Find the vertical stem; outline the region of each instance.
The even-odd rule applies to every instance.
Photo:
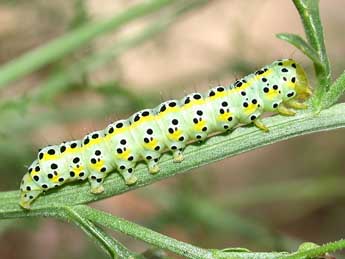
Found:
[[[314,106],[319,106],[321,99],[325,94],[328,90],[331,83],[331,71],[328,57],[325,46],[323,29],[320,18],[319,9],[319,0],[293,0],[294,3],[300,15],[303,24],[307,39],[309,43],[317,52],[321,61],[322,65],[314,63],[314,67],[316,75],[318,79],[319,84],[315,91]]]

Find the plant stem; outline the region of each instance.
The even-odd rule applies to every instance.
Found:
[[[78,226],[93,240],[106,252],[113,258],[118,259],[125,259],[134,258],[135,256],[121,244],[116,240],[103,231],[103,230],[96,226],[90,221],[80,214],[78,211],[71,207],[65,207],[64,210],[66,213],[60,217],[67,221],[72,221]]]
[[[228,248],[225,250],[209,249],[205,249],[174,239],[133,223],[104,212],[94,209],[84,205],[79,205],[71,207],[67,206],[61,206],[52,204],[49,208],[44,208],[25,212],[25,217],[55,217],[61,219],[74,221],[85,230],[95,236],[100,237],[102,241],[106,240],[108,246],[112,242],[102,236],[103,233],[96,230],[87,222],[90,221],[99,224],[133,237],[144,241],[160,248],[166,249],[190,259],[284,259],[298,259],[311,258],[339,250],[345,248],[345,240],[338,241],[305,251],[300,251],[290,254],[283,252],[260,253],[252,252],[248,252],[244,249],[234,248],[235,249]],[[120,252],[124,249],[122,245],[117,245],[116,251],[120,256]],[[131,258],[131,254],[129,257],[123,257],[128,259]]]
[[[328,253],[334,252],[345,248],[345,240],[341,238],[341,240],[333,242],[328,243],[320,246],[316,248],[310,249],[306,251],[299,251],[290,255],[284,256],[279,257],[278,259],[295,259],[314,258],[318,258],[318,256],[324,255]]]
[[[72,207],[66,206],[59,206],[51,205],[50,208],[41,209],[33,211],[26,212],[26,217],[55,217],[61,219],[68,220],[71,216],[70,211],[76,211],[81,217],[106,227],[133,237],[160,248],[168,250],[190,259],[275,259],[279,256],[283,255],[285,253],[278,253],[274,252],[270,253],[238,252],[234,248],[234,251],[224,252],[220,250],[213,249],[211,250],[202,248],[171,238],[136,224],[109,214],[89,207],[84,205],[80,205]],[[129,259],[130,257],[125,258]]]

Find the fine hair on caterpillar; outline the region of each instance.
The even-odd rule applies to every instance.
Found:
[[[196,93],[188,94],[180,100],[168,100],[151,109],[145,109],[135,113],[127,119],[123,119],[109,124],[104,130],[96,131],[86,135],[82,140],[76,140],[65,142],[59,145],[45,147],[38,153],[38,157],[31,165],[22,180],[20,187],[21,192],[19,205],[28,210],[32,203],[41,193],[69,182],[88,179],[90,183],[90,191],[95,194],[104,192],[103,181],[108,174],[116,170],[122,175],[126,184],[131,185],[136,183],[135,169],[137,162],[143,161],[147,164],[149,172],[154,174],[159,172],[159,159],[162,154],[167,151],[172,153],[174,162],[183,162],[183,151],[186,145],[195,141],[201,141],[218,133],[227,131],[239,125],[252,124],[264,131],[270,130],[261,120],[261,115],[265,112],[273,112],[290,116],[295,114],[294,109],[304,109],[308,106],[304,102],[311,96],[311,90],[305,72],[301,66],[291,59],[276,61],[237,81],[227,86],[217,86],[210,89],[204,94]]]

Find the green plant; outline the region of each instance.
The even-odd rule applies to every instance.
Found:
[[[89,187],[87,183],[76,186],[67,186],[39,199],[30,211],[24,211],[18,207],[18,191],[0,193],[0,218],[40,217],[44,216],[57,218],[77,225],[112,257],[117,258],[142,258],[146,255],[134,254],[104,231],[98,225],[115,230],[144,241],[157,247],[171,251],[187,258],[213,259],[228,258],[311,258],[345,248],[345,242],[342,240],[320,246],[303,246],[296,252],[291,254],[271,252],[267,253],[256,253],[240,248],[233,248],[221,250],[212,250],[204,249],[176,240],[135,224],[81,204],[98,200],[144,186],[164,178],[179,174],[196,167],[279,141],[309,133],[345,127],[345,103],[334,105],[342,94],[345,88],[345,73],[332,84],[330,67],[324,43],[322,25],[319,17],[318,0],[293,0],[299,12],[307,35],[307,41],[297,35],[285,34],[279,34],[278,37],[291,43],[308,56],[313,63],[318,82],[312,102],[313,109],[298,113],[295,117],[276,116],[265,119],[265,123],[272,129],[270,133],[263,133],[253,128],[239,128],[230,135],[216,136],[200,147],[196,146],[190,146],[185,150],[186,161],[181,164],[173,164],[170,155],[164,155],[161,163],[164,170],[157,175],[153,176],[148,174],[143,166],[139,166],[137,173],[139,180],[137,185],[128,188],[115,173],[108,177],[105,183],[106,193],[96,196],[89,193]],[[61,51],[54,55],[50,54],[52,45],[39,49],[0,69],[0,86],[24,75],[57,58],[55,55],[63,55],[105,30],[99,30],[100,26],[92,26],[96,29],[94,34],[87,33],[87,37],[80,37],[80,29],[72,36],[56,41]],[[175,1],[151,1],[143,8],[134,17],[154,10]],[[127,17],[125,12],[120,18],[113,18],[117,21]],[[133,9],[126,14],[133,18]],[[92,67],[94,61],[86,62]],[[85,66],[82,70],[88,70],[89,66]],[[54,82],[61,84],[60,78]],[[82,40],[75,43],[76,37]],[[55,88],[48,84],[47,89]],[[63,79],[71,80],[68,76]]]

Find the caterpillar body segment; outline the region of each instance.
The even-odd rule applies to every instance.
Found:
[[[136,183],[137,178],[134,174],[136,164],[139,160],[147,163],[149,172],[154,174],[159,172],[158,160],[164,151],[172,152],[175,163],[183,161],[183,148],[192,141],[201,141],[205,139],[211,134],[227,131],[239,124],[247,124],[252,123],[262,130],[269,131],[259,118],[265,112],[275,112],[284,115],[292,115],[296,113],[290,108],[301,109],[307,108],[304,102],[312,93],[305,73],[302,67],[292,59],[274,61],[271,65],[266,66],[226,87],[218,86],[211,89],[206,94],[192,93],[179,100],[171,100],[164,102],[153,109],[146,109],[135,113],[128,120],[120,120],[112,123],[103,130],[93,132],[87,135],[81,140],[65,142],[59,145],[45,147],[38,154],[38,158],[30,166],[21,183],[20,206],[28,210],[32,202],[43,192],[69,182],[88,179],[91,186],[91,192],[96,194],[104,191],[103,182],[108,173],[116,170],[121,174],[128,185]]]

